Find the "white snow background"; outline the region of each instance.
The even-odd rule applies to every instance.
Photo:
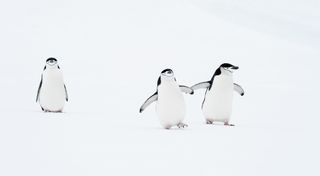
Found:
[[[116,1],[98,0],[0,0],[0,176],[50,176],[167,175],[223,176],[228,175],[256,176],[285,175],[320,175],[319,166],[319,129],[320,21],[320,3],[316,0],[165,0],[158,1],[144,0],[120,0]],[[246,94],[242,98],[235,93],[232,121],[236,127],[212,126],[204,124],[201,108],[204,91],[197,91],[193,96],[185,95],[187,106],[186,129],[163,130],[155,114],[153,103],[142,115],[138,113],[139,107],[156,89],[156,81],[162,69],[170,68],[174,70],[178,83],[190,86],[201,81],[209,80],[217,67],[225,61],[241,67],[234,75],[235,82],[244,87]],[[70,101],[66,104],[65,113],[43,113],[35,100],[42,70],[48,57],[56,57],[63,71]]]

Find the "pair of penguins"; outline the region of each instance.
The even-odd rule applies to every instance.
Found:
[[[174,126],[181,128],[187,127],[187,124],[183,123],[186,112],[186,107],[182,93],[193,94],[195,90],[202,89],[206,89],[204,99],[202,105],[202,110],[207,124],[212,124],[216,122],[223,122],[227,126],[234,126],[229,123],[232,109],[233,95],[233,91],[237,92],[242,96],[244,95],[244,91],[241,86],[233,82],[233,71],[239,69],[239,67],[228,63],[222,63],[215,71],[210,81],[201,82],[191,87],[180,85],[177,82],[173,72],[171,69],[166,69],[162,71],[157,83],[157,91],[147,99],[140,108],[140,114],[153,102],[157,101],[156,108],[156,112],[161,124],[165,129],[169,129]]]
[[[185,128],[187,125],[183,123],[186,112],[186,107],[182,93],[193,94],[195,90],[202,89],[206,89],[205,97],[202,104],[202,108],[207,124],[212,124],[215,122],[222,122],[226,125],[231,125],[229,122],[232,110],[233,92],[234,91],[238,92],[242,97],[244,95],[244,91],[241,86],[233,82],[233,70],[237,70],[239,67],[233,65],[228,63],[224,63],[217,68],[211,80],[199,83],[191,87],[184,86],[178,84],[171,69],[166,69],[162,71],[157,83],[157,91],[144,102],[140,109],[140,114],[153,102],[157,101],[156,108],[156,112],[159,118],[161,124],[165,129],[169,129],[174,126]],[[66,101],[68,101],[68,94],[57,59],[53,58],[48,58],[42,74],[40,84],[37,93],[36,102],[38,102],[44,112],[62,112]]]

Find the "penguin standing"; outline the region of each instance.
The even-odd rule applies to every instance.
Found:
[[[157,91],[144,102],[140,109],[141,114],[149,105],[155,101],[157,101],[156,108],[156,113],[159,119],[161,124],[165,129],[169,129],[174,126],[181,128],[187,127],[187,125],[183,123],[184,118],[186,113],[186,107],[184,99],[182,92],[190,94],[193,94],[193,90],[189,87],[177,84],[173,71],[170,69],[166,69],[162,71],[157,83]]]
[[[44,112],[62,112],[65,104],[65,101],[68,101],[68,94],[64,82],[62,73],[58,64],[57,59],[53,58],[48,58],[42,74],[40,83],[37,94],[36,101],[37,103],[38,101],[41,107]]]
[[[229,124],[229,122],[232,110],[233,95],[233,91],[237,92],[242,96],[244,95],[244,91],[241,86],[233,82],[233,70],[237,70],[239,67],[233,65],[228,63],[224,63],[216,70],[210,81],[202,82],[190,87],[194,90],[201,89],[201,88],[206,89],[205,96],[202,105],[202,110],[206,120],[206,124],[212,124],[215,122],[223,122],[224,125],[233,126],[232,124]]]

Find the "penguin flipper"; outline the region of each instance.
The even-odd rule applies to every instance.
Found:
[[[65,93],[67,103],[68,101],[68,95],[67,90],[65,84],[64,85]]]
[[[155,101],[159,100],[158,99],[158,92],[156,92],[148,98],[143,104],[140,108],[139,112],[142,113],[149,105]]]
[[[194,90],[201,89],[208,89],[210,87],[211,83],[210,81],[205,81],[207,82],[203,82],[193,85],[195,86],[193,86],[190,88]]]
[[[40,101],[39,100],[39,96],[41,89],[42,85],[43,75],[41,75],[41,79],[38,89],[36,98],[36,102]]]
[[[181,85],[179,85],[181,91],[188,94],[194,94],[194,90],[191,88],[187,86]]]
[[[234,90],[240,94],[242,97],[244,95],[244,91],[242,87],[239,85],[235,83],[234,84]]]

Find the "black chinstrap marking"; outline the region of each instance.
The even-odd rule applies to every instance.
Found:
[[[161,77],[160,75],[157,81],[157,88],[161,83]],[[177,82],[176,78],[173,79]]]

